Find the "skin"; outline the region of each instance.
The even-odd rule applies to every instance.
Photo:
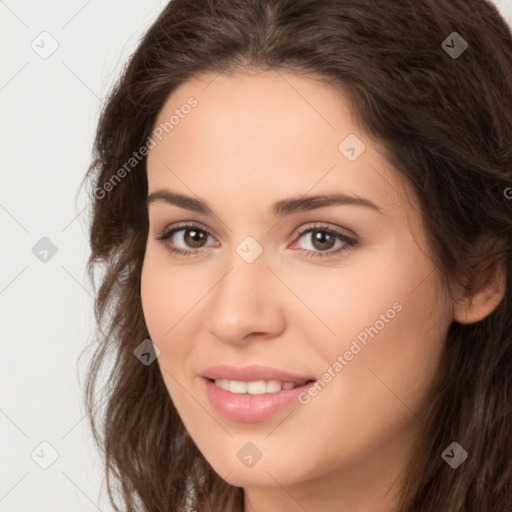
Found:
[[[231,484],[245,488],[245,511],[316,511],[384,512],[396,510],[397,494],[411,447],[423,422],[422,415],[451,321],[483,318],[496,304],[491,293],[462,305],[454,304],[442,287],[421,222],[416,196],[379,152],[379,146],[359,125],[341,91],[314,79],[275,71],[257,73],[205,74],[183,84],[170,95],[154,126],[165,121],[193,95],[199,104],[149,151],[147,163],[149,194],[160,188],[201,199],[210,205],[215,215],[197,213],[158,200],[148,206],[150,224],[141,282],[143,310],[151,338],[161,352],[157,360],[170,395],[190,435],[214,470]],[[213,408],[203,390],[200,374],[209,366],[222,363],[237,365],[260,364],[320,378],[366,327],[372,326],[397,302],[402,308],[306,406],[298,402],[264,422],[242,423],[224,418]],[[268,213],[271,205],[278,200],[335,191],[368,199],[380,210],[354,205],[334,205],[277,218]],[[320,223],[357,239],[357,245],[335,254],[344,244],[339,241],[322,256],[309,231],[299,237],[296,230]],[[186,230],[165,241],[157,240],[160,231],[189,221],[210,232],[202,247],[186,245]],[[349,161],[337,147],[350,134],[355,134],[367,147],[355,161]],[[253,263],[247,263],[235,250],[247,236],[252,236],[264,251]],[[250,469],[240,462],[236,453],[249,441],[262,453],[262,458]],[[170,253],[170,246],[197,252],[190,257]]]

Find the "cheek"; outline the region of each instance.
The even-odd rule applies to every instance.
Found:
[[[183,352],[186,348],[186,344],[173,342],[174,336],[180,325],[180,320],[186,314],[184,310],[185,302],[179,286],[168,271],[165,271],[165,265],[150,249],[146,254],[141,276],[141,300],[144,317],[150,338],[160,351],[157,361],[160,367],[163,378],[170,393],[172,394],[174,380],[170,377],[176,373],[175,367],[187,356]]]
[[[376,326],[379,333],[388,331],[391,323],[400,324],[406,314],[400,311],[407,303],[410,314],[416,295],[411,292],[431,270],[426,261],[418,261],[415,252],[409,254],[393,245],[389,245],[359,253],[354,253],[346,263],[337,267],[324,267],[306,271],[292,267],[282,274],[285,281],[310,312],[297,303],[297,313],[301,307],[305,315],[289,315],[290,325],[301,325],[302,332],[309,333],[317,348],[332,358],[333,351],[348,350],[352,340],[359,335],[362,342],[371,337],[366,330]],[[422,297],[420,307],[415,313],[422,314],[421,309],[427,307],[431,297]],[[417,261],[414,266],[410,261]]]
[[[187,314],[190,309],[206,291],[206,286],[198,285],[198,281],[191,273],[179,268],[170,268],[168,259],[164,251],[160,251],[148,246],[141,274],[141,298],[143,311],[146,324],[154,342],[161,341],[172,337],[172,332],[176,326]]]
[[[168,389],[174,399],[176,382],[172,376],[181,381],[187,372],[191,371],[189,367],[191,353],[195,350],[194,344],[188,341],[199,338],[198,332],[202,323],[193,319],[201,312],[204,296],[212,286],[211,279],[202,279],[191,270],[186,267],[171,267],[167,256],[164,251],[157,250],[153,247],[148,247],[143,265],[141,277],[141,298],[144,317],[151,340],[160,349],[160,354],[157,360]]]
[[[330,279],[320,278],[316,280],[317,286],[305,280],[296,289],[305,297],[310,308],[317,316],[305,315],[301,321],[301,331],[311,333],[316,353],[320,354],[325,363],[324,372],[336,373],[335,384],[327,386],[336,394],[335,402],[349,404],[352,410],[363,416],[371,413],[381,418],[390,417],[392,409],[399,414],[405,403],[414,410],[420,408],[437,370],[444,343],[451,320],[448,305],[441,300],[436,292],[436,275],[430,261],[421,253],[416,244],[402,245],[401,250],[373,252],[372,261],[360,262],[349,269],[344,268]],[[364,403],[359,399],[365,395]]]
[[[397,403],[401,402],[419,414],[439,366],[451,319],[448,308],[438,296],[436,292],[437,284],[432,274],[412,291],[403,291],[399,299],[402,307],[399,313],[371,343],[367,361],[376,385],[387,387]]]
[[[160,352],[157,360],[165,385],[174,404],[179,408],[180,398],[180,392],[178,382],[183,380],[179,372],[183,367],[183,362],[187,359],[186,344],[174,342],[174,335],[179,326],[179,321],[185,313],[183,299],[176,282],[170,278],[169,272],[164,271],[166,265],[149,249],[145,258],[141,276],[141,300],[144,317],[150,338],[158,348]]]

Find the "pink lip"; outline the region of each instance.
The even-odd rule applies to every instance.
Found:
[[[313,377],[301,376],[284,371],[257,365],[242,367],[237,367],[225,365],[219,365],[207,369],[202,374],[206,394],[214,408],[227,418],[235,421],[254,422],[266,420],[293,403],[297,403],[299,394],[305,391],[310,387],[310,383],[288,390],[283,390],[273,393],[266,393],[257,395],[232,393],[217,386],[212,380],[219,379],[236,380],[248,382],[262,380],[268,381],[273,380],[298,383],[317,380]]]
[[[202,372],[201,376],[208,379],[222,379],[244,381],[248,382],[262,380],[277,380],[283,382],[291,382],[298,383],[317,379],[313,376],[309,376],[293,374],[285,371],[258,365],[251,365],[243,367],[239,367],[226,365],[217,365],[207,369]]]
[[[246,422],[254,422],[266,420],[293,403],[297,404],[299,394],[306,391],[311,385],[311,383],[288,390],[283,390],[273,393],[266,393],[258,395],[232,393],[221,388],[207,378],[202,378],[206,393],[211,403],[216,410],[230,420]]]

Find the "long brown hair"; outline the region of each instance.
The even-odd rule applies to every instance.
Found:
[[[231,486],[213,471],[188,435],[167,391],[157,364],[145,366],[134,355],[134,349],[149,336],[141,309],[140,276],[148,231],[146,157],[132,159],[134,151],[145,146],[167,97],[179,84],[205,71],[223,72],[272,69],[314,76],[338,86],[350,100],[361,126],[383,146],[386,157],[418,194],[425,228],[445,282],[459,282],[470,292],[496,263],[502,262],[507,284],[512,282],[512,33],[492,3],[478,0],[172,0],[144,36],[104,105],[96,134],[93,161],[87,173],[93,209],[90,232],[91,253],[88,268],[95,284],[95,269],[103,269],[96,297],[97,345],[88,369],[85,400],[95,440],[104,453],[109,496],[114,507],[119,498],[125,511],[223,511],[243,509],[243,489]],[[424,425],[408,469],[400,505],[400,512],[511,511],[512,503],[512,289],[509,285],[499,306],[487,318],[472,324],[451,323],[435,385],[435,395],[424,418]],[[469,452],[469,458],[455,470],[443,461],[440,453],[455,440]],[[459,36],[468,44],[462,55],[447,51]],[[100,377],[110,361],[105,384],[100,387]],[[107,405],[100,413],[99,402],[104,399]]]

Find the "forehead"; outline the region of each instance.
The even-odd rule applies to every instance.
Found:
[[[346,97],[340,89],[321,81],[280,71],[228,74],[206,73],[183,83],[171,93],[155,121],[154,130],[160,128],[160,138],[148,156],[148,180],[150,190],[165,187],[188,194],[187,183],[198,196],[208,198],[214,190],[219,194],[224,186],[225,198],[236,188],[240,201],[261,203],[261,199],[276,200],[295,194],[335,191],[368,197],[388,213],[402,207],[401,186],[396,173],[378,150],[378,145],[361,129]]]

